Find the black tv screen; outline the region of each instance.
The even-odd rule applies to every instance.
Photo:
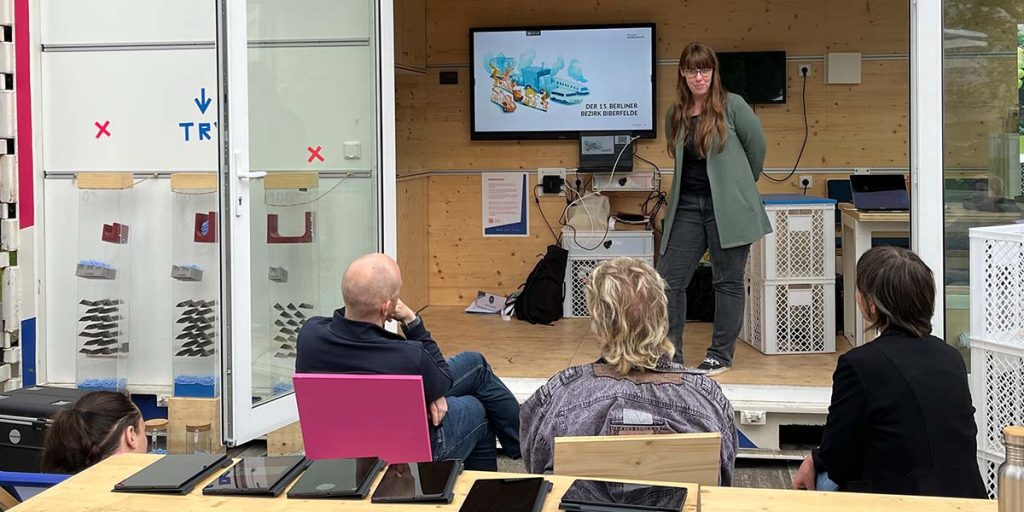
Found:
[[[786,53],[782,51],[768,51],[766,52],[732,52],[718,53],[722,85],[730,92],[740,95],[750,104],[780,104],[786,102]]]
[[[473,140],[500,139],[577,139],[581,132],[612,132],[650,138],[656,137],[655,86],[654,74],[656,37],[654,24],[516,28],[474,28],[470,30],[471,75],[471,135]]]

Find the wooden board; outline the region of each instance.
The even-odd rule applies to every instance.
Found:
[[[952,511],[959,512],[997,512],[997,501],[991,500],[939,498],[855,493],[798,491],[715,487],[701,487],[701,512],[781,511],[792,512],[852,512],[875,511],[926,512]]]
[[[80,189],[121,190],[131,188],[134,183],[134,177],[132,173],[128,172],[90,172],[76,174],[76,185]]]
[[[225,453],[225,448],[221,439],[220,418],[220,399],[188,398],[173,397],[168,400],[168,453],[175,454],[184,453],[186,442],[186,425],[192,425],[211,424],[211,445],[214,453]]]
[[[453,501],[449,504],[410,505],[406,504],[377,504],[367,500],[309,500],[287,499],[286,492],[275,498],[224,496],[202,496],[202,488],[218,477],[219,471],[196,486],[190,494],[183,496],[173,496],[154,494],[113,493],[109,491],[114,485],[157,460],[161,456],[145,454],[124,454],[111,457],[35,497],[16,508],[17,512],[66,512],[73,503],[74,510],[84,512],[174,512],[208,510],[223,512],[252,512],[255,508],[262,512],[325,512],[339,510],[358,512],[406,512],[410,510],[458,511],[474,482],[479,479],[500,478],[523,478],[522,474],[464,471],[455,483]],[[544,502],[542,512],[557,512],[560,499],[575,477],[545,475],[544,478],[554,485]],[[687,487],[688,494],[684,512],[697,512],[700,493],[698,484],[666,484]],[[641,481],[625,480],[634,483],[646,483]]]
[[[627,477],[646,480],[654,479],[675,482],[695,482],[702,486],[718,485],[720,473],[721,433],[695,433],[695,434],[564,437],[555,439],[554,456],[554,474],[582,476],[596,478],[618,478]]]
[[[170,176],[171,182],[171,189],[174,191],[213,191],[217,190],[217,174],[213,173],[175,173]]]
[[[273,456],[300,455],[304,455],[304,444],[301,430],[299,422],[294,422],[286,426],[271,432],[267,435],[267,456]]]
[[[426,63],[426,0],[399,0],[394,3],[395,64],[397,69],[425,73]]]
[[[428,228],[429,220],[428,197],[430,179],[425,177],[399,180],[397,186],[397,208],[398,220],[397,260],[402,270],[403,283],[401,292],[402,300],[415,311],[429,304],[429,253]]]
[[[495,373],[503,378],[525,377],[546,379],[569,366],[595,362],[600,356],[588,319],[561,319],[552,326],[533,325],[519,320],[504,321],[497,315],[471,315],[462,312],[463,307],[430,306],[420,314],[444,354],[450,356],[463,351],[481,352],[492,366]],[[852,345],[844,338],[838,337],[836,354],[805,354],[765,355],[742,341],[737,341],[733,369],[714,378],[721,384],[740,384],[830,387],[838,356],[850,349]],[[689,322],[684,329],[684,361],[691,366],[701,362],[711,342],[712,324]]]
[[[850,203],[839,203],[838,206],[843,213],[843,215],[847,215],[861,222],[904,222],[909,223],[910,219],[910,212],[904,212],[860,211]]]
[[[292,190],[313,189],[318,187],[319,183],[319,177],[317,173],[313,172],[276,172],[272,173],[268,173],[264,179],[264,188],[267,190]]]

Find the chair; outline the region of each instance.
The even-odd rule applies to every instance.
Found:
[[[721,472],[720,463],[721,433],[679,434],[561,437],[555,438],[554,457],[554,474],[559,475],[598,478],[613,478],[686,483],[695,483],[706,486],[718,486]]]
[[[363,457],[377,456],[391,463],[423,462],[432,460],[425,399],[421,377],[404,375],[296,374],[293,379],[302,435],[306,456],[312,459]]]
[[[55,485],[67,479],[69,475],[58,474],[11,472],[0,471],[0,510],[7,510],[50,487]]]

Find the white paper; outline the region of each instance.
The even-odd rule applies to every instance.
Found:
[[[477,297],[464,311],[467,313],[492,314],[500,314],[506,302],[506,297],[492,294],[482,291],[478,291]]]
[[[483,236],[503,236],[524,237],[529,235],[529,210],[527,200],[527,192],[528,174],[523,172],[513,173],[484,173],[482,177],[482,216]]]

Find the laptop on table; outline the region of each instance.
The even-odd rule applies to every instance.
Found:
[[[850,178],[854,206],[860,211],[910,211],[910,198],[906,186],[905,177],[901,174],[852,174]]]

